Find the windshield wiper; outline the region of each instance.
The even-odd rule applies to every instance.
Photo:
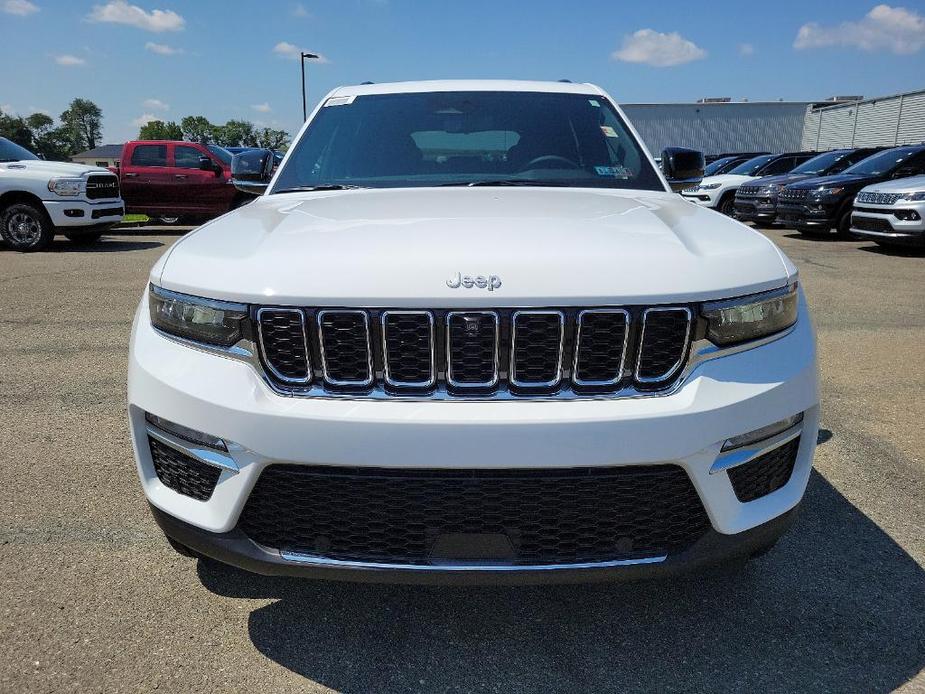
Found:
[[[485,179],[466,182],[463,181],[439,184],[443,187],[457,186],[458,187],[480,187],[503,186],[567,186],[571,184],[552,181],[547,181],[532,179]]]
[[[324,191],[347,190],[360,189],[364,187],[362,186],[347,184],[319,184],[321,185],[309,186],[297,186],[273,191],[274,194],[278,193],[301,192]]]

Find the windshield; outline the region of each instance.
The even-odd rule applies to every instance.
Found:
[[[716,175],[722,172],[729,163],[735,161],[736,157],[725,157],[716,160],[707,165],[704,170],[704,176]]]
[[[209,144],[207,147],[209,151],[226,165],[230,166],[233,155],[227,150],[219,146]]]
[[[663,183],[613,107],[598,95],[531,92],[428,92],[332,98],[322,107],[300,139],[278,177],[272,192],[319,186],[398,187],[456,185],[544,185],[665,190]]]
[[[888,174],[911,156],[919,152],[921,148],[906,147],[908,148],[896,148],[884,151],[869,157],[848,168],[843,172],[846,174],[872,176],[880,176]]]
[[[851,150],[843,150],[839,151],[833,151],[819,155],[808,160],[792,170],[792,174],[802,174],[821,175],[830,171],[833,167],[840,168],[835,165],[850,154]]]
[[[24,148],[16,144],[5,138],[0,137],[0,162],[10,162],[28,160],[37,160],[38,157]]]
[[[753,175],[775,156],[770,154],[755,157],[746,161],[729,171],[728,173],[732,175],[745,175],[749,176]]]

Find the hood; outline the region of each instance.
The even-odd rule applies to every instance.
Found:
[[[72,163],[38,160],[24,160],[22,161],[0,163],[0,170],[17,171],[33,174],[52,176],[68,176],[77,177],[92,173],[112,173],[107,169]]]
[[[718,175],[706,177],[702,180],[701,185],[714,183],[718,183],[722,185],[739,185],[756,179],[756,177],[752,176],[728,174],[722,174]]]
[[[863,189],[866,192],[891,193],[895,193],[916,192],[925,190],[925,175],[885,181],[868,186]]]
[[[778,175],[761,177],[753,180],[752,183],[755,185],[765,186],[770,185],[786,185],[806,179],[811,176],[808,174],[782,174]]]
[[[779,287],[786,283],[788,271],[777,248],[758,232],[719,214],[696,206],[674,193],[552,188],[408,188],[267,195],[198,229],[177,243],[152,272],[152,281],[174,291],[249,303],[387,307],[558,306],[674,302],[721,298]],[[456,275],[497,277],[501,284],[493,289],[447,285]]]
[[[845,187],[856,186],[859,188],[865,184],[878,180],[874,177],[845,174],[844,173],[834,175],[815,177],[806,179],[795,184],[793,184],[793,188],[802,189],[812,189],[822,187]]]

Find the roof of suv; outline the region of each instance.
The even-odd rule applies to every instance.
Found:
[[[336,88],[330,96],[349,96],[383,94],[462,91],[554,92],[559,93],[604,95],[603,91],[594,84],[550,81],[490,80],[433,80],[431,81],[415,81],[345,86]]]

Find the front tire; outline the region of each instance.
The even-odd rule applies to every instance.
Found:
[[[836,225],[836,236],[842,240],[847,240],[851,239],[851,235],[850,231],[851,225],[851,207],[838,218]]]
[[[717,208],[720,213],[730,217],[734,217],[735,208],[734,207],[734,192],[729,192],[721,200]]]
[[[25,202],[15,203],[0,212],[0,236],[5,244],[14,250],[25,252],[32,252],[45,249],[51,242],[54,236],[54,227],[45,211],[40,205]]]

